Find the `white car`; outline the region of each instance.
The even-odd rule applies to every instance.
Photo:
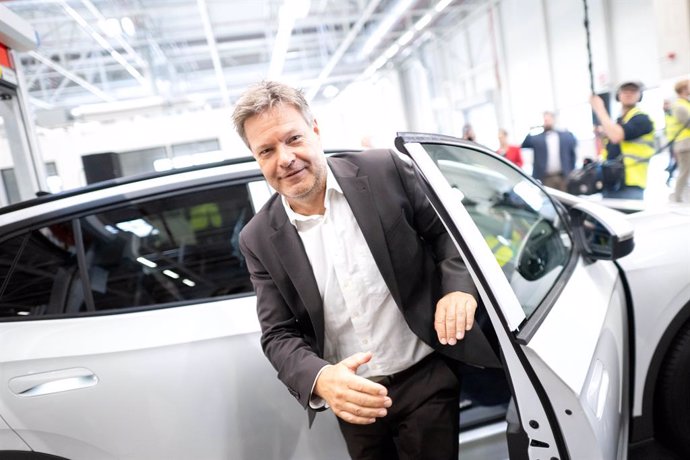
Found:
[[[335,419],[330,412],[320,414],[310,431],[306,415],[280,383],[260,348],[254,296],[237,242],[239,231],[272,193],[251,159],[136,178],[121,179],[0,209],[0,454],[12,452],[17,458],[112,459],[348,459]],[[478,286],[482,308],[477,320],[503,362],[503,370],[469,370],[463,384],[460,445],[462,459],[626,459],[629,443],[660,436],[690,456],[690,263],[690,210],[680,206],[662,213],[623,214],[555,191],[547,191],[507,161],[477,145],[442,136],[402,133],[395,142],[402,155],[414,161],[429,198],[456,242]]]

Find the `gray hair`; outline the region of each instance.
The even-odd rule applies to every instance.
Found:
[[[252,117],[266,112],[277,106],[284,104],[291,105],[301,112],[302,116],[307,123],[311,126],[314,119],[310,108],[302,90],[294,88],[280,82],[264,80],[248,88],[239,99],[236,105],[232,116],[235,129],[246,145],[249,147],[249,143],[245,131],[244,125],[247,120]]]

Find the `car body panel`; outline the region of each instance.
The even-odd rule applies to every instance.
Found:
[[[74,459],[180,458],[252,458],[256,459],[317,458],[325,438],[333,445],[332,458],[348,458],[332,414],[323,414],[314,433],[309,433],[306,414],[287,394],[260,349],[254,296],[241,298],[126,314],[1,324],[0,373],[11,382],[0,387],[0,411],[9,423],[33,449]],[[17,379],[76,368],[88,369],[98,378],[95,385],[34,396],[15,392]],[[271,398],[256,397],[267,394],[277,395]]]
[[[659,342],[676,316],[690,301],[690,206],[676,206],[661,210],[645,211],[627,216],[635,228],[636,249],[632,254],[617,261],[625,272],[634,303],[635,321],[637,325],[635,332],[636,351],[635,380],[633,415],[638,416],[642,414],[647,375]],[[654,285],[650,289],[649,280],[654,280]]]

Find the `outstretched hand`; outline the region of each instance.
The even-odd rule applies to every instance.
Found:
[[[472,295],[459,291],[455,291],[447,294],[438,301],[435,314],[434,326],[441,344],[455,345],[457,341],[463,339],[466,331],[470,330],[474,324],[474,319],[477,306],[476,300]]]
[[[372,357],[371,351],[364,353],[356,353],[336,364],[325,367],[317,379],[314,389],[314,394],[325,400],[337,416],[350,423],[357,424],[370,424],[375,422],[376,418],[383,417],[387,414],[386,408],[391,407],[392,401],[387,395],[387,388],[355,374],[358,367],[370,361]]]

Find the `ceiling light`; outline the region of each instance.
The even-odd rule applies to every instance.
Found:
[[[414,24],[414,28],[418,31],[420,31],[430,23],[433,16],[433,14],[431,13],[427,13]]]
[[[436,12],[440,12],[448,6],[453,0],[442,0],[435,6],[435,10]]]
[[[413,0],[399,0],[391,10],[388,15],[381,20],[375,30],[369,37],[359,54],[360,59],[367,57],[376,46],[380,43],[384,36],[391,28],[400,17],[412,4]]]
[[[193,281],[185,278],[185,279],[182,280],[183,284],[188,285],[186,286],[192,287],[196,286],[196,283]]]
[[[332,85],[327,85],[323,90],[322,92],[323,96],[329,99],[333,98],[334,97],[339,93],[339,89],[336,86]]]
[[[267,78],[271,79],[278,78],[282,73],[290,40],[296,19],[304,18],[308,14],[310,6],[310,0],[285,0],[285,2],[281,7],[279,13],[279,23],[276,35]]]
[[[158,265],[154,262],[150,260],[143,257],[138,257],[136,260],[140,263],[148,267],[152,268],[156,268],[157,266]]]
[[[122,30],[130,37],[134,37],[136,33],[136,29],[134,23],[131,18],[126,16],[126,17],[121,18],[120,22]]]
[[[171,278],[175,279],[179,279],[180,277],[180,275],[173,271],[167,269],[162,271],[162,273]]]
[[[403,46],[410,42],[414,35],[415,31],[411,29],[401,36],[399,38],[397,41],[397,44],[402,47]]]

